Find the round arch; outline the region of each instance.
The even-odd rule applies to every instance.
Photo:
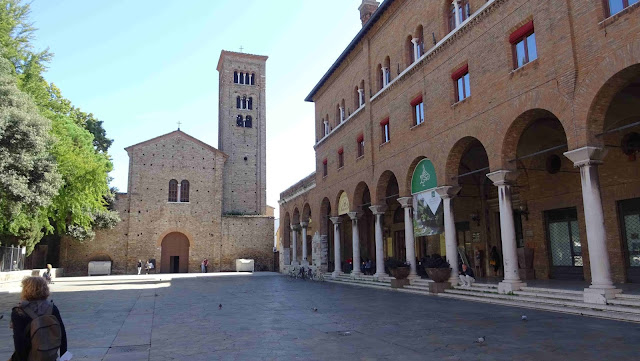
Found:
[[[470,136],[466,136],[457,141],[449,152],[447,158],[445,170],[445,184],[456,185],[459,183],[457,178],[459,174],[460,165],[463,159],[463,158],[472,147],[478,144],[483,148],[486,154],[486,147],[477,138]],[[486,173],[490,172],[489,168],[487,165]],[[476,171],[483,168],[475,169]]]
[[[178,228],[170,228],[166,230],[157,238],[156,245],[159,247],[161,247],[163,239],[169,234],[172,233],[181,233],[185,235],[188,241],[189,245],[189,247],[193,247],[194,245],[193,239],[192,235],[188,232],[182,229]]]
[[[376,187],[376,193],[375,198],[376,205],[386,204],[387,196],[387,190],[389,183],[395,180],[397,185],[397,178],[393,172],[389,170],[385,170],[378,179]],[[374,202],[373,198],[371,202]]]
[[[189,270],[189,266],[190,242],[188,238],[184,233],[178,232],[170,232],[161,240],[161,250],[160,273],[187,273]]]
[[[312,216],[311,211],[311,209],[309,203],[305,203],[303,206],[302,216],[301,221],[304,222],[308,222],[310,221]]]
[[[369,202],[367,203],[371,203],[371,197],[369,188],[366,182],[360,181],[356,186],[353,193],[353,199],[351,205],[351,210],[360,211],[359,207],[362,207],[365,203],[364,198],[368,193]]]

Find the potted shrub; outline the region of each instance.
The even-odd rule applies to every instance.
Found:
[[[434,254],[434,255],[426,257],[423,262],[423,266],[426,272],[431,280],[437,283],[442,283],[448,281],[450,277],[451,273],[451,269],[449,263],[443,258],[439,254]]]
[[[410,265],[405,262],[394,259],[388,259],[386,263],[389,270],[392,276],[398,280],[402,279],[406,279],[410,273]]]

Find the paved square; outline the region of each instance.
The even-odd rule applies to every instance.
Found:
[[[640,325],[636,324],[410,294],[327,283],[292,280],[278,274],[260,274],[154,275],[59,279],[52,287],[54,300],[60,309],[69,336],[69,348],[77,360],[325,360],[423,360],[428,359],[459,360],[637,360]],[[11,331],[8,327],[10,307],[18,301],[19,293],[1,292],[0,296],[3,318],[0,322],[0,360],[8,359],[13,349]],[[484,346],[473,343],[478,336],[487,336]],[[521,321],[521,314],[527,314],[529,321]]]

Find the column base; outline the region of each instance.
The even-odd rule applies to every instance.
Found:
[[[331,276],[333,277],[331,278],[336,278],[342,274],[342,273],[341,269],[340,271],[333,271]]]
[[[453,276],[449,278],[447,282],[449,283],[451,287],[454,287],[458,285],[459,281],[460,281],[458,276]]]
[[[373,278],[379,280],[383,278],[387,278],[390,277],[389,275],[383,272],[381,273],[375,273],[373,276]]]
[[[308,261],[307,260],[303,260],[302,262],[302,266],[308,266],[310,265]]]
[[[358,271],[358,272],[353,271],[350,273],[350,277],[353,278],[359,277],[362,276],[362,272]]]
[[[584,302],[586,303],[603,304],[607,304],[607,300],[614,299],[616,294],[622,293],[622,289],[612,288],[593,288],[589,287],[584,289]]]
[[[292,261],[291,264],[291,266],[297,266],[300,264],[296,261]]]
[[[503,281],[498,284],[498,292],[502,294],[512,293],[512,292],[520,290],[522,287],[526,287],[526,283],[519,281]]]
[[[417,273],[415,274],[410,274],[407,278],[410,280],[414,280],[421,279],[421,278]]]

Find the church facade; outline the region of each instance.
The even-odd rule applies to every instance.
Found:
[[[202,260],[209,259],[209,271],[235,271],[235,260],[242,258],[254,259],[257,270],[273,270],[273,215],[267,215],[266,195],[265,98],[265,64],[268,57],[223,51],[218,66],[220,78],[219,119],[219,150],[179,130],[125,148],[129,156],[128,192],[117,194],[115,206],[122,220],[114,229],[98,231],[94,240],[85,243],[63,237],[60,253],[60,262],[67,275],[85,275],[89,261],[106,260],[112,262],[112,274],[136,274],[138,261],[154,260],[156,272],[167,273],[199,272]]]

